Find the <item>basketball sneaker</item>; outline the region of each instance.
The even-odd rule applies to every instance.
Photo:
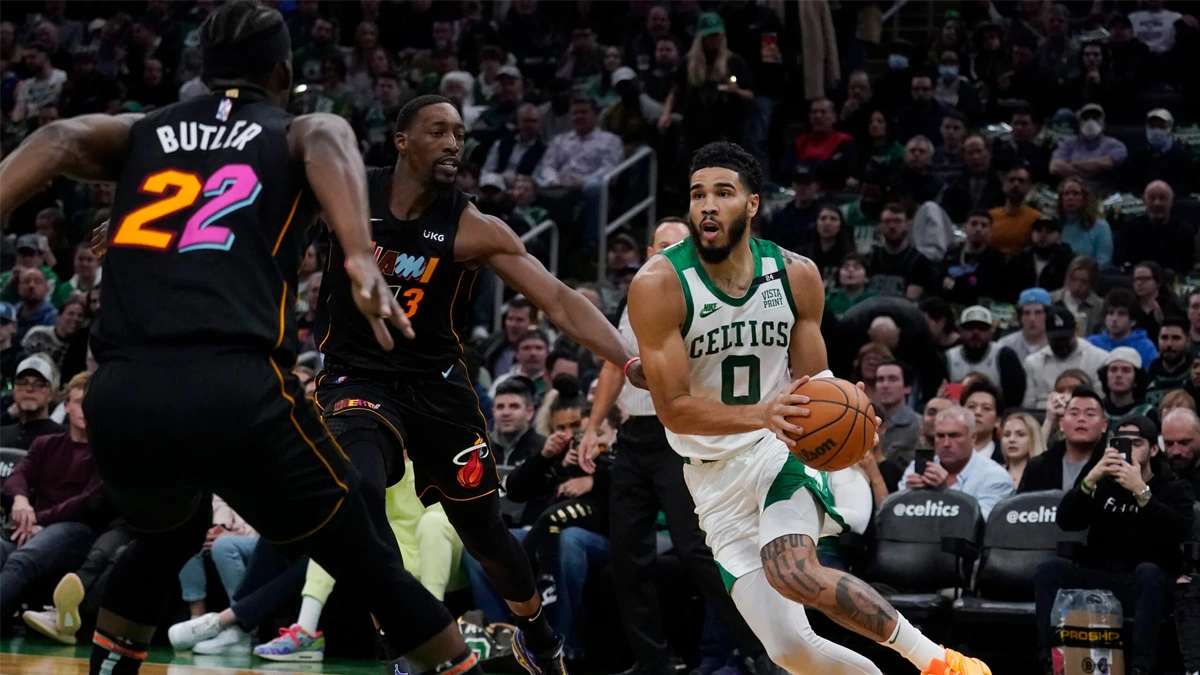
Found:
[[[274,661],[293,662],[320,662],[324,659],[325,640],[321,631],[311,635],[298,624],[294,624],[287,628],[281,628],[277,637],[269,642],[258,646],[254,648],[254,654],[262,658]]]
[[[214,638],[196,643],[192,650],[194,654],[215,655],[249,654],[252,646],[251,636],[235,624],[223,630]]]
[[[53,595],[54,610],[39,612],[26,611],[22,616],[27,625],[45,635],[66,644],[76,644],[75,634],[80,629],[81,621],[78,609],[85,595],[85,591],[79,577],[74,573],[67,573],[55,587]]]
[[[526,645],[522,631],[516,630],[512,637],[513,654],[520,665],[531,675],[567,675],[564,658],[564,638],[559,635],[557,644],[554,649],[540,655],[533,652]]]
[[[222,630],[217,613],[211,612],[198,617],[172,625],[168,630],[168,638],[173,648],[177,651],[184,651],[192,649],[197,643],[215,638]]]
[[[921,675],[992,675],[990,668],[979,659],[967,657],[960,653],[950,649],[945,649],[945,660],[935,659]]]

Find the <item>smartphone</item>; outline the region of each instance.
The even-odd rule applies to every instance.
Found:
[[[924,473],[928,464],[934,461],[934,449],[915,449],[914,472],[919,475]]]
[[[1133,439],[1129,437],[1112,437],[1110,444],[1111,447],[1119,452],[1126,463],[1132,464],[1131,454],[1132,450]]]

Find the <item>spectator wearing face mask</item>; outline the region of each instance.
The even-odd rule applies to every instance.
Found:
[[[947,49],[940,54],[937,76],[934,80],[934,100],[949,110],[958,112],[970,120],[978,120],[983,112],[983,107],[975,87],[968,78],[960,74],[960,54],[953,50]]]
[[[1107,194],[1115,185],[1119,170],[1127,158],[1128,152],[1126,146],[1120,140],[1104,134],[1105,112],[1099,104],[1090,103],[1083,106],[1078,112],[1079,134],[1065,139],[1053,152],[1050,167],[1051,173],[1061,178],[1081,176],[1100,193]]]
[[[1136,193],[1149,182],[1162,181],[1168,184],[1175,193],[1186,194],[1196,189],[1198,169],[1190,151],[1172,139],[1174,118],[1167,109],[1159,108],[1149,111],[1145,121],[1145,143],[1133,145],[1130,149],[1129,157],[1123,168],[1121,180],[1121,190]]]
[[[1146,186],[1142,197],[1147,211],[1124,224],[1117,234],[1116,261],[1118,267],[1125,268],[1143,261],[1153,261],[1178,277],[1187,275],[1194,266],[1195,237],[1193,227],[1173,213],[1174,198],[1175,194],[1170,185],[1162,180],[1155,180]]]

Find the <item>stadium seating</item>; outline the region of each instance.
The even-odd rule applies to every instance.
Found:
[[[914,622],[930,621],[948,610],[952,599],[938,591],[966,588],[982,534],[981,511],[975,498],[957,491],[910,490],[888,496],[879,507],[875,522],[876,544],[863,570],[863,578],[881,590],[887,599]]]

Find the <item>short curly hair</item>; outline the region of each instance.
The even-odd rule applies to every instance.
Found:
[[[729,142],[720,141],[704,145],[694,154],[690,169],[690,175],[702,169],[716,167],[729,169],[737,173],[740,180],[749,193],[757,195],[763,182],[762,168],[757,160],[749,153],[741,147]]]

